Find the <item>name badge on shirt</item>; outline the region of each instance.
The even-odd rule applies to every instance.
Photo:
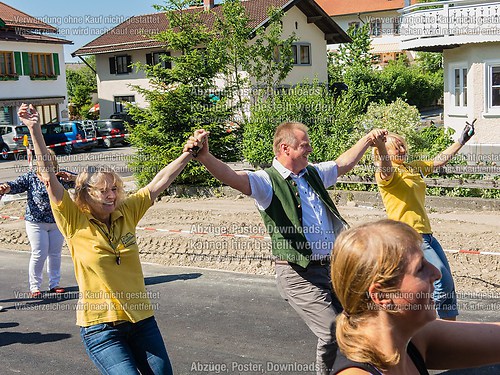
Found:
[[[124,247],[128,247],[133,245],[136,244],[136,240],[135,235],[130,232],[128,232],[128,233],[121,237],[120,240]]]

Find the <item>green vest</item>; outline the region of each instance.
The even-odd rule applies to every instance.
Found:
[[[311,257],[312,251],[308,242],[303,232],[302,219],[302,208],[298,189],[296,184],[290,176],[285,180],[273,166],[264,170],[270,177],[272,185],[273,195],[271,203],[268,208],[260,212],[272,241],[272,254],[282,260],[297,264],[302,267],[307,267]],[[328,209],[332,215],[334,222],[334,229],[336,235],[348,226],[346,222],[340,215],[335,205],[324,186],[319,174],[315,168],[311,166],[307,166],[307,171],[303,176],[313,190]]]

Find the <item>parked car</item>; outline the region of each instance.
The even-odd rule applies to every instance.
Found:
[[[96,131],[94,125],[91,123],[84,123],[80,121],[65,121],[65,122],[45,124],[41,127],[44,138],[47,145],[53,145],[59,143],[71,142],[76,140],[91,139],[96,137]],[[93,141],[74,143],[54,148],[56,152],[70,154],[76,150],[90,150],[98,144],[97,140],[93,140]]]
[[[128,134],[128,131],[123,120],[117,119],[104,119],[102,120],[96,120],[95,124],[98,136],[98,137],[116,135],[121,135]],[[118,138],[108,138],[101,140],[99,140],[99,144],[107,148],[111,147],[119,143],[127,145],[128,143],[125,137],[120,137]]]
[[[2,141],[1,148],[2,152],[14,151],[21,150],[25,150],[26,148],[23,143],[24,137],[26,135],[28,136],[28,140],[31,141],[31,138],[29,134],[29,130],[26,126],[22,125],[0,125],[0,136],[2,137]],[[1,158],[4,160],[11,159],[15,156],[11,153],[9,154],[1,154]]]
[[[0,134],[0,152],[2,152],[2,154],[0,156],[1,160],[7,160],[9,156],[9,154],[3,154],[3,152],[8,152],[8,147],[3,140],[2,136]]]
[[[126,112],[114,112],[110,117],[110,119],[118,119],[122,120],[128,124],[131,125],[135,125],[135,121],[134,120],[130,114]]]

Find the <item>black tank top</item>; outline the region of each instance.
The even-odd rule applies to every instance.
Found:
[[[329,375],[335,375],[344,370],[350,368],[359,368],[367,371],[374,375],[382,374],[383,373],[371,364],[355,362],[348,359],[338,350],[332,373],[331,371]],[[420,375],[429,375],[423,358],[418,350],[412,342],[410,341],[407,347],[407,353],[417,369]]]

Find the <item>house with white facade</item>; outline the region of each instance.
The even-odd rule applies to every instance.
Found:
[[[400,35],[401,15],[399,11],[404,7],[417,3],[417,0],[360,0],[356,1],[348,0],[317,0],[317,2],[333,19],[342,29],[346,31],[351,27],[359,27],[365,24],[369,25],[371,41],[372,53],[376,59],[375,64],[382,67],[388,64],[389,61],[395,60],[401,55],[406,54],[410,62],[414,60],[414,53],[408,52],[401,49],[400,44]],[[333,45],[328,48],[334,52],[339,46]]]
[[[500,1],[457,0],[455,1],[442,1],[412,5],[402,10],[401,38],[401,48],[409,50],[443,52],[444,70],[444,125],[456,129],[455,138],[459,136],[466,122],[476,120],[476,134],[464,148],[464,152],[468,157],[469,162],[491,162],[500,165]]]
[[[67,91],[63,45],[73,43],[67,40],[47,35],[58,33],[56,28],[4,3],[0,2],[0,124],[18,124],[16,113],[22,102],[31,103],[36,106],[43,123],[67,119],[68,111]]]
[[[166,30],[169,26],[167,18],[162,12],[152,14],[132,17],[74,52],[74,56],[81,56],[95,55],[98,87],[98,93],[101,117],[105,118],[114,113],[124,111],[124,102],[134,102],[141,107],[148,105],[143,97],[131,88],[131,84],[143,87],[149,87],[149,81],[143,72],[133,70],[131,64],[138,62],[145,64],[159,64],[161,54],[170,54],[174,56],[178,51],[169,50],[164,44],[146,36]],[[268,22],[267,10],[272,6],[283,9],[284,13],[283,23],[285,36],[294,32],[298,39],[293,48],[295,55],[295,64],[284,84],[293,85],[301,82],[305,79],[317,79],[321,82],[328,82],[326,48],[327,44],[349,42],[350,38],[324,11],[314,0],[248,0],[242,2],[251,20],[250,26],[255,29],[266,26]],[[212,0],[204,0],[204,6],[192,6],[187,11],[200,13],[200,19],[209,27],[214,24],[215,16],[221,14],[221,7]]]

